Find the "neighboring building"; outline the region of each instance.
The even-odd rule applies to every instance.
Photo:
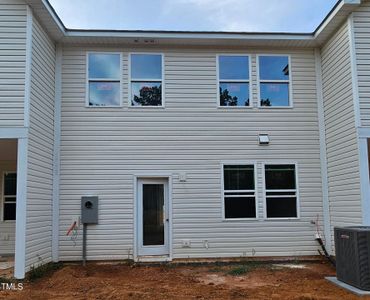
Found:
[[[88,225],[87,256],[88,260],[112,260],[133,259],[137,261],[242,257],[289,257],[318,255],[318,246],[314,236],[318,231],[322,234],[329,252],[334,255],[333,226],[370,224],[370,198],[368,142],[370,137],[370,0],[341,0],[313,34],[74,30],[66,29],[46,0],[0,0],[0,207],[0,255],[15,255],[15,276],[22,279],[31,266],[54,261],[81,261],[82,249],[82,226],[66,235],[74,222],[79,223],[82,196],[99,196],[99,225]]]

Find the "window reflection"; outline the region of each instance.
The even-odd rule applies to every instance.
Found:
[[[106,82],[89,82],[89,106],[120,106],[120,82]]]
[[[160,82],[132,82],[132,106],[162,106],[162,86]]]
[[[220,83],[220,105],[223,106],[249,106],[249,84],[247,83]]]
[[[119,79],[120,75],[120,55],[118,54],[91,53],[90,53],[88,57],[89,57],[88,65],[89,77],[91,79]]]
[[[158,54],[131,54],[131,78],[136,79],[162,79],[162,56]]]
[[[260,56],[259,59],[259,65],[260,79],[263,80],[289,80],[289,62],[288,57],[284,56]]]
[[[289,106],[289,84],[287,83],[262,83],[260,84],[261,102],[261,106]]]
[[[249,79],[249,61],[248,56],[219,56],[219,76],[220,80],[230,80],[234,79],[247,80]]]

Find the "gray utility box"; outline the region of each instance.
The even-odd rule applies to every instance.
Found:
[[[85,196],[81,198],[81,222],[84,224],[98,224],[98,197],[96,196]]]
[[[354,227],[334,228],[335,238],[336,263],[337,279],[362,290],[370,291],[370,227],[362,226],[352,226]]]

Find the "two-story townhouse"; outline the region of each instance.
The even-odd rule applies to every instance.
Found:
[[[315,233],[322,234],[329,252],[334,255],[333,226],[369,224],[369,177],[368,140],[370,136],[367,97],[369,93],[370,51],[370,1],[341,0],[314,33],[307,34],[144,31],[73,30],[65,28],[47,0],[0,0],[0,171],[2,192],[0,202],[0,255],[15,255],[15,276],[21,279],[31,266],[49,262],[82,260],[81,196],[98,196],[98,223],[87,226],[87,260],[105,260],[166,261],[188,259],[251,257],[304,257],[318,255]]]

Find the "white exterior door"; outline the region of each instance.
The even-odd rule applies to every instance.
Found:
[[[137,195],[138,219],[137,217],[138,227],[137,237],[138,245],[138,256],[166,255],[169,255],[169,215],[168,204],[169,200],[168,180],[164,179],[138,179],[138,191]]]

